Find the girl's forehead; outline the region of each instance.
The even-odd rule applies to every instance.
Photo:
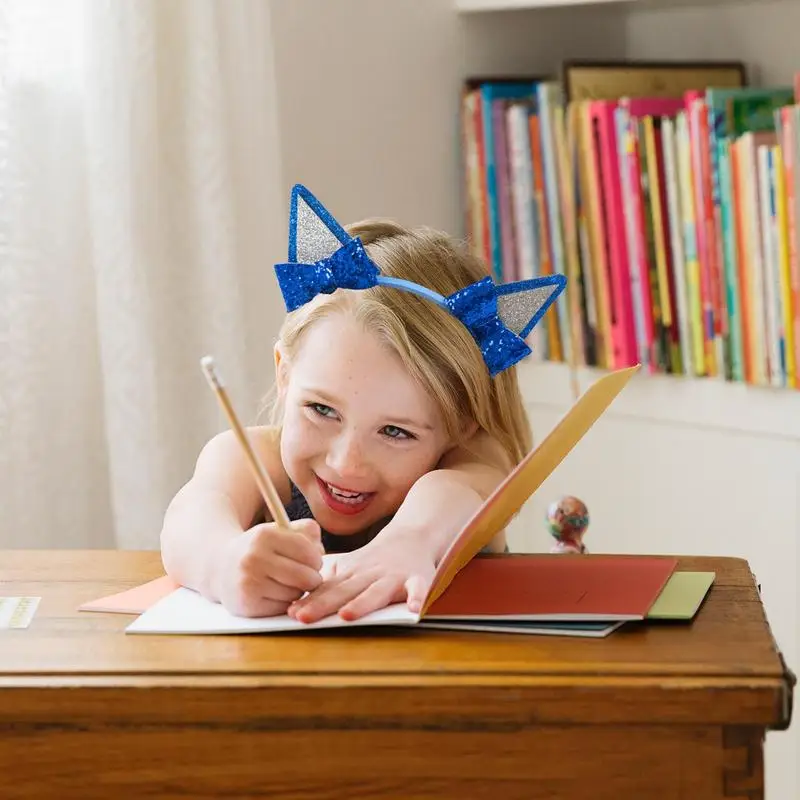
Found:
[[[367,329],[351,315],[346,313],[332,313],[315,321],[304,333],[299,350],[295,355],[294,362],[305,374],[314,373],[330,379],[338,378],[344,373],[357,376],[363,379],[371,375],[380,375],[381,379],[414,383],[398,354],[373,332]]]
[[[292,378],[307,388],[311,387],[328,392],[340,398],[374,398],[399,408],[411,405],[435,414],[436,406],[428,391],[409,374],[400,356],[384,341],[351,316],[344,313],[332,313],[314,322],[303,335],[299,350],[293,359]]]

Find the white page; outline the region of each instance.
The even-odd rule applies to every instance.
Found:
[[[335,614],[313,623],[302,623],[285,615],[270,617],[239,617],[229,612],[222,604],[210,601],[195,591],[185,588],[179,588],[153,605],[125,629],[127,633],[174,634],[213,634],[266,633],[373,625],[404,625],[417,624],[420,615],[409,610],[405,602],[392,605],[353,621],[345,621]],[[336,555],[325,555],[323,559],[323,578],[330,573],[330,568],[336,559]]]
[[[177,634],[212,634],[265,633],[372,625],[409,625],[419,622],[419,615],[411,612],[405,603],[396,604],[367,615],[355,621],[346,621],[333,614],[314,623],[302,623],[285,615],[259,618],[234,616],[223,605],[208,600],[193,590],[180,588],[159,601],[127,627],[126,633]]]

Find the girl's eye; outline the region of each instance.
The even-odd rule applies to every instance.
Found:
[[[309,403],[308,405],[314,412],[320,416],[328,418],[335,417],[336,413],[333,408],[324,404],[320,403]]]
[[[414,439],[415,437],[409,432],[396,426],[388,425],[382,429],[383,434],[388,437],[394,439]]]

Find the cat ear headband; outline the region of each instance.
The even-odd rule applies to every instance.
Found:
[[[495,376],[532,352],[524,339],[540,320],[566,286],[566,277],[556,274],[496,286],[488,276],[446,297],[416,283],[383,275],[368,255],[359,238],[351,237],[305,186],[298,184],[292,188],[289,233],[288,263],[275,265],[275,272],[287,311],[292,311],[307,303],[320,293],[330,294],[339,289],[365,289],[379,285],[390,286],[426,298],[450,313],[466,327],[478,345],[491,375]]]

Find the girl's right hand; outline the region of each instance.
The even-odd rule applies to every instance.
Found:
[[[321,584],[322,550],[320,526],[313,520],[305,519],[291,522],[291,531],[280,530],[274,522],[258,525],[230,539],[222,546],[219,558],[213,567],[212,586],[214,595],[228,611],[235,615],[249,617],[283,615],[291,603]]]

